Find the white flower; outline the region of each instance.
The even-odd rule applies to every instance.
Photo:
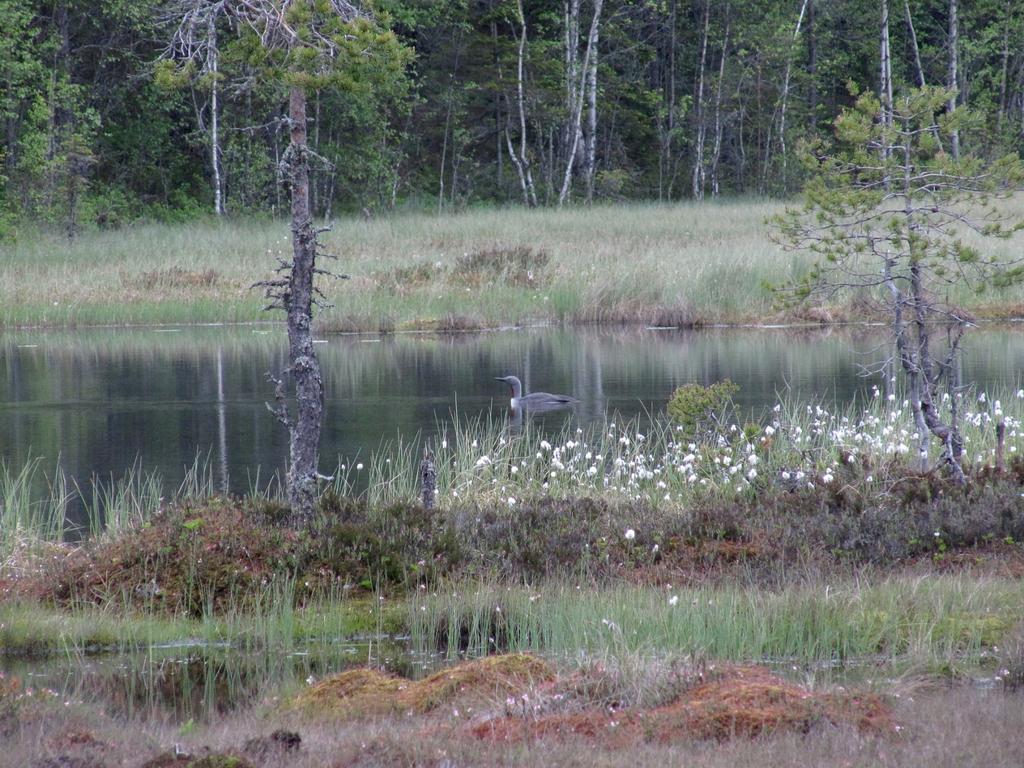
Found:
[[[474,466],[478,469],[486,467],[492,463],[488,456],[484,455],[479,458]]]
[[[542,440],[540,444],[541,449],[546,451],[550,451],[552,447],[550,443],[546,440]]]
[[[512,475],[513,474],[518,474],[519,470],[518,466],[513,465],[510,470]]]
[[[773,426],[769,425],[764,430],[766,435],[770,437],[771,436],[773,436],[775,432],[775,428]]]
[[[833,475],[829,473],[825,473],[822,477],[822,481],[827,484],[832,482],[834,478],[833,479]]]
[[[669,600],[668,602],[669,606],[673,606],[673,607],[677,605],[679,600],[678,595],[673,595]]]
[[[634,529],[631,528],[626,530],[624,535],[625,539],[629,540],[633,540],[636,536]]]
[[[361,471],[364,467],[365,466],[361,463],[357,463],[356,467],[357,471]]]
[[[757,470],[752,467],[747,473],[747,480],[753,481],[757,476]]]
[[[509,497],[507,500],[507,504],[511,507],[511,506],[515,506],[517,500],[513,497]]]

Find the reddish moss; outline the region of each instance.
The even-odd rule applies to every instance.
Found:
[[[646,710],[591,710],[568,714],[554,714],[532,719],[503,717],[475,725],[471,731],[477,738],[500,741],[512,741],[548,737],[572,737],[593,740],[608,748],[626,748],[642,741],[669,743],[695,738],[723,740],[738,737],[753,738],[766,733],[781,731],[804,733],[820,722],[851,725],[861,731],[876,734],[891,734],[896,731],[891,709],[880,697],[871,694],[817,693],[778,677],[761,667],[730,667],[694,687],[670,704]]]

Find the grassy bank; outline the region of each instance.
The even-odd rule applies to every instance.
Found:
[[[326,247],[340,258],[336,268],[351,279],[323,286],[337,305],[320,316],[322,330],[461,329],[535,322],[636,322],[664,325],[856,317],[853,305],[832,307],[828,312],[780,314],[763,286],[799,276],[809,263],[806,255],[786,253],[771,242],[765,218],[782,210],[782,204],[753,199],[676,205],[642,205],[530,211],[518,209],[475,211],[441,217],[420,214],[370,220],[341,220],[325,238]],[[72,243],[57,235],[30,232],[17,245],[0,247],[0,321],[4,326],[265,321],[260,296],[248,286],[270,275],[276,257],[290,254],[287,224],[263,219],[174,225],[142,225],[117,231],[87,233]],[[1024,305],[1024,287],[977,296],[967,289],[947,297],[982,316],[1015,317]],[[980,246],[1011,252],[1021,244],[1016,240]]]

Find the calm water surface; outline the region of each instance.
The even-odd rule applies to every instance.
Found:
[[[882,330],[862,328],[850,331],[756,329],[691,331],[542,329],[453,335],[327,336],[316,346],[323,365],[327,400],[322,449],[323,470],[364,457],[395,436],[433,435],[454,420],[486,415],[502,420],[507,415],[508,393],[493,376],[516,373],[529,389],[572,394],[582,402],[573,410],[540,416],[546,428],[558,429],[567,421],[587,426],[612,417],[648,416],[661,412],[674,387],[689,382],[710,383],[727,377],[739,384],[738,405],[756,414],[773,405],[778,394],[788,390],[801,396],[844,404],[886,378],[879,372],[862,375],[888,355]],[[75,331],[25,331],[0,335],[0,456],[16,467],[36,456],[48,467],[60,467],[85,487],[93,477],[120,477],[134,463],[175,485],[198,456],[210,462],[219,485],[236,493],[249,490],[257,476],[265,481],[284,466],[288,437],[265,408],[271,389],[265,374],[285,367],[286,341],[283,326],[254,326],[118,329]],[[1024,361],[1024,328],[977,331],[970,337],[963,378],[983,387],[1018,386]]]
[[[395,436],[433,435],[457,419],[507,416],[507,393],[493,376],[516,373],[532,389],[572,394],[582,401],[574,410],[542,415],[544,428],[598,424],[611,417],[649,417],[662,411],[670,392],[679,384],[731,379],[740,385],[738,406],[755,414],[771,407],[782,392],[832,403],[845,403],[886,381],[876,365],[888,355],[883,332],[875,328],[839,332],[756,329],[692,331],[546,329],[459,335],[329,336],[318,345],[326,383],[327,415],[322,447],[324,469],[365,456]],[[285,330],[276,326],[92,330],[77,332],[27,331],[0,335],[0,457],[17,467],[38,456],[47,468],[60,467],[87,488],[92,477],[121,477],[135,463],[176,485],[198,454],[211,463],[218,484],[233,491],[246,492],[257,475],[265,480],[283,467],[288,439],[265,408],[271,389],[264,376],[285,366]],[[277,665],[268,669],[267,656],[207,647],[151,648],[139,653],[29,660],[0,657],[0,669],[20,675],[28,685],[50,687],[69,697],[101,702],[111,712],[134,716],[157,716],[179,721],[208,716],[255,699],[282,682],[302,680],[368,661],[414,676],[433,668],[441,658],[411,654],[403,644],[327,644],[275,655]],[[984,388],[1019,387],[1024,363],[1024,329],[1004,328],[971,335],[962,376]]]

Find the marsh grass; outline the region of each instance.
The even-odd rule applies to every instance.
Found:
[[[535,651],[558,656],[591,655],[612,657],[682,655],[692,659],[809,663],[866,660],[907,665],[951,665],[978,661],[1024,614],[1024,587],[1017,580],[960,576],[890,577],[866,583],[853,580],[835,584],[798,582],[778,590],[725,585],[701,588],[645,588],[616,584],[599,587],[565,581],[528,587],[475,582],[447,584],[432,592],[422,592],[411,599],[410,618],[413,642],[421,648],[445,648],[448,654],[478,655],[498,651]]]
[[[37,541],[60,541],[65,533],[67,508],[72,496],[65,475],[58,470],[51,476],[44,477],[40,459],[32,459],[16,470],[6,461],[0,459],[0,559],[6,559],[19,547],[28,546]],[[45,488],[41,493],[35,490],[40,487]]]
[[[321,329],[353,331],[474,328],[536,322],[634,322],[663,325],[761,321],[781,316],[765,283],[782,284],[801,275],[810,262],[806,255],[785,252],[771,242],[765,218],[782,211],[783,204],[753,199],[667,205],[654,204],[526,211],[517,208],[473,211],[445,216],[406,214],[371,220],[341,220],[324,239],[326,247],[340,258],[336,267],[351,279],[323,285],[336,306],[320,316]],[[271,273],[275,256],[289,253],[285,222],[253,219],[171,225],[154,224],[86,234],[71,244],[57,234],[35,233],[0,251],[0,321],[4,326],[222,322],[265,320],[260,295],[248,286]],[[1017,315],[1024,302],[1024,288],[1010,288],[975,297],[967,288],[953,290],[950,301],[1000,317]],[[1010,254],[1020,241],[980,245]],[[833,311],[835,318],[857,315],[850,305]],[[510,254],[496,268],[494,254]],[[467,272],[473,279],[454,279]]]
[[[885,397],[876,387],[872,396],[843,405],[781,397],[773,408],[759,415],[728,408],[731,417],[697,435],[662,414],[620,420],[612,415],[605,425],[583,429],[567,421],[559,432],[541,430],[528,417],[520,427],[492,417],[458,418],[438,427],[438,437],[431,442],[437,470],[437,486],[445,503],[480,502],[515,507],[523,498],[598,496],[607,499],[642,501],[675,509],[722,498],[747,498],[774,489],[793,490],[849,486],[882,488],[893,479],[893,471],[907,468],[916,457],[917,433],[909,403],[898,390]],[[1024,458],[1024,390],[984,393],[968,390],[958,395],[965,446],[963,460],[969,472],[991,471],[996,462],[998,423],[1006,425],[1004,456],[1007,467]],[[347,496],[357,488],[355,474],[365,472],[363,496],[372,508],[416,501],[419,491],[420,440],[399,438],[360,460],[342,464],[336,473],[334,491]],[[930,441],[930,462],[937,464],[940,446]],[[947,416],[950,402],[947,398],[939,408]]]

